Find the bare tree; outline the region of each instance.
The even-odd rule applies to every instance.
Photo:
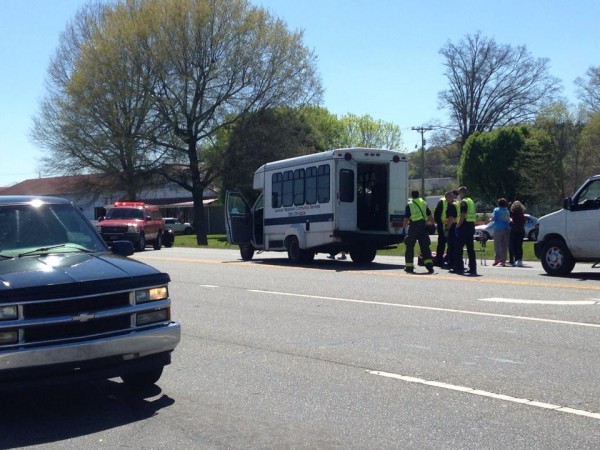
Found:
[[[213,182],[216,175],[204,162],[203,150],[209,146],[217,131],[246,113],[280,105],[293,106],[319,102],[322,92],[315,65],[316,56],[302,44],[302,32],[290,32],[284,22],[274,17],[264,9],[252,5],[245,0],[139,0],[140,16],[147,18],[152,37],[144,51],[159,83],[153,90],[155,106],[162,121],[170,131],[171,140],[158,139],[157,142],[169,151],[187,159],[186,170],[178,173],[166,172],[165,176],[191,191],[194,203],[194,219],[198,244],[206,244],[206,235],[203,223],[203,190]]]
[[[560,88],[560,81],[548,74],[549,61],[543,58],[534,59],[524,46],[513,47],[496,43],[494,39],[484,38],[479,32],[474,35],[467,35],[458,45],[449,41],[439,52],[444,58],[445,74],[449,83],[449,88],[439,93],[439,107],[449,109],[462,146],[469,136],[478,131],[489,131],[497,127],[518,124],[530,121],[543,106],[552,101]]]
[[[600,66],[591,66],[586,73],[586,78],[578,77],[575,81],[575,83],[578,87],[578,95],[580,99],[584,104],[584,106],[592,112],[600,112]]]

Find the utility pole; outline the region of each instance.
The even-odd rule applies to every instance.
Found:
[[[421,190],[421,195],[425,200],[425,172],[424,174],[425,166],[425,160],[424,147],[425,143],[424,134],[427,130],[428,132],[434,129],[431,127],[426,127],[420,126],[422,127],[412,127],[412,131],[413,130],[420,132],[421,136]]]

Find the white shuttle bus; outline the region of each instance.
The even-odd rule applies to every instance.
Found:
[[[239,192],[227,191],[225,209],[228,243],[239,245],[242,259],[251,260],[255,251],[286,251],[290,260],[295,263],[311,263],[316,253],[348,252],[353,262],[359,264],[373,262],[378,249],[390,248],[403,241],[402,223],[408,198],[408,163],[405,155],[396,151],[364,148],[334,150],[267,163],[254,172],[253,188],[261,192],[252,208]]]

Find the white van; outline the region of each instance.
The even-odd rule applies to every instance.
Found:
[[[535,254],[541,261],[544,269],[549,275],[562,276],[570,273],[577,262],[589,262],[594,263],[594,268],[600,260],[600,175],[596,175],[587,179],[572,197],[564,199],[562,209],[540,218],[538,222],[538,234],[537,241],[534,245]]]
[[[225,213],[228,242],[239,245],[243,260],[251,260],[255,251],[287,251],[289,259],[295,263],[310,263],[317,253],[348,252],[354,263],[372,263],[378,249],[389,248],[403,241],[404,236],[402,225],[408,190],[408,165],[406,156],[396,151],[364,148],[334,150],[267,163],[254,172],[253,188],[261,192],[252,209],[239,192],[228,191],[226,195]]]

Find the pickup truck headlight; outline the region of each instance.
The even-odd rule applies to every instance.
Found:
[[[135,291],[135,304],[147,303],[147,302],[163,300],[168,298],[168,289],[166,285],[157,287]]]
[[[17,319],[18,315],[17,306],[15,305],[8,305],[4,306],[0,306],[0,320],[13,320]]]

